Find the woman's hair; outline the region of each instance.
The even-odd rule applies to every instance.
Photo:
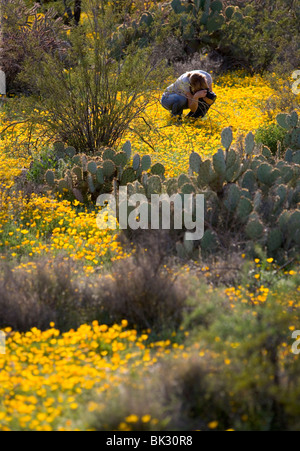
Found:
[[[203,75],[199,73],[195,73],[191,74],[192,73],[188,74],[188,75],[190,82],[190,89],[192,94],[194,94],[198,91],[202,90],[209,89],[206,77]]]

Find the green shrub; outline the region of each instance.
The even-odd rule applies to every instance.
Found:
[[[77,328],[86,320],[92,321],[95,313],[92,307],[92,296],[87,284],[80,285],[73,277],[74,265],[71,261],[67,261],[62,257],[58,257],[52,261],[43,259],[36,261],[34,267],[29,270],[25,268],[14,269],[7,265],[2,265],[0,269],[0,328],[11,327],[16,331],[29,331],[33,326],[45,331],[48,327],[50,322],[54,322],[61,331],[66,331],[72,328]]]
[[[262,144],[268,147],[271,151],[273,155],[277,155],[278,143],[279,141],[283,149],[284,139],[287,133],[285,130],[274,123],[275,124],[266,125],[259,127],[256,132],[255,139],[257,144]]]
[[[58,159],[54,149],[45,148],[41,149],[39,153],[34,155],[30,165],[30,167],[27,173],[27,179],[37,184],[43,184],[47,170],[52,169],[56,169],[58,166]]]
[[[67,45],[64,36],[67,29],[62,20],[57,18],[54,10],[50,9],[42,16],[40,8],[42,6],[36,3],[29,7],[27,2],[20,0],[1,0],[0,4],[1,14],[2,41],[1,50],[1,69],[6,73],[7,90],[8,94],[23,92],[30,93],[33,87],[31,82],[27,83],[22,82],[18,77],[24,66],[26,58],[34,55],[37,51],[49,54],[57,52],[60,56],[66,51]]]

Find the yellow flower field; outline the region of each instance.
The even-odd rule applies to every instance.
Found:
[[[18,429],[51,430],[76,429],[76,418],[73,411],[81,410],[85,402],[90,398],[88,409],[93,409],[93,394],[89,395],[93,389],[100,393],[121,382],[122,378],[128,371],[127,367],[131,364],[134,368],[151,366],[155,361],[143,343],[147,338],[146,333],[138,338],[136,330],[125,330],[127,323],[125,319],[120,326],[107,327],[106,325],[99,325],[96,321],[91,325],[83,325],[77,330],[62,334],[51,324],[49,330],[42,332],[35,328],[25,334],[13,333],[7,328],[5,332],[10,336],[6,342],[6,355],[0,355],[0,430]],[[162,348],[162,343],[158,343],[157,347]]]
[[[84,211],[76,213],[76,201],[72,204],[68,201],[34,195],[28,200],[19,195],[10,197],[3,194],[1,201],[2,207],[0,213],[1,222],[0,233],[0,247],[3,259],[25,255],[30,258],[43,255],[54,255],[61,251],[68,253],[71,259],[83,261],[83,267],[87,272],[92,271],[92,267],[101,265],[103,261],[112,261],[126,256],[118,243],[116,234],[108,230],[99,230],[96,223],[97,211],[91,212]]]
[[[230,336],[225,342],[218,334],[214,338],[214,344],[210,345],[204,340],[189,340],[189,332],[185,330],[186,344],[174,332],[171,338],[154,342],[148,341],[150,329],[139,335],[135,329],[128,329],[128,321],[124,320],[118,325],[108,326],[94,321],[91,325],[84,324],[77,330],[61,333],[52,322],[44,332],[34,328],[25,333],[14,332],[9,328],[5,328],[6,340],[6,354],[0,356],[0,430],[34,430],[41,431],[86,430],[94,412],[105,410],[104,399],[109,400],[113,390],[123,385],[125,380],[136,374],[146,384],[147,378],[163,360],[172,363],[179,361],[187,363],[199,358],[211,365],[224,365],[223,373],[233,371],[236,365],[240,365],[239,354],[245,345],[244,339],[238,341]],[[242,287],[227,289],[225,295],[232,310],[243,308],[244,315],[248,315],[248,322],[257,321],[257,311],[253,309],[253,305],[260,306],[260,314],[270,311],[272,297],[277,294],[262,286],[254,293],[246,293]],[[300,297],[299,287],[284,299],[277,298],[278,307],[290,310],[289,318],[282,320],[287,329],[287,337],[297,326]],[[117,430],[132,430],[133,424],[139,421],[151,424],[154,430],[158,420],[149,413],[145,404],[141,419],[134,411],[119,423]],[[282,370],[289,365],[297,364],[298,356],[291,353],[288,338],[280,344],[278,351],[279,364]],[[208,289],[208,296],[219,296],[217,289]],[[207,427],[214,430],[210,422]]]
[[[148,109],[146,113],[155,125],[151,131],[145,127],[147,140],[155,149],[155,152],[135,134],[131,132],[125,137],[132,142],[134,152],[142,154],[150,154],[154,162],[159,162],[165,164],[167,176],[176,176],[183,172],[187,173],[189,156],[192,151],[198,152],[202,158],[209,158],[221,145],[221,132],[226,127],[231,126],[235,140],[251,131],[253,132],[262,125],[271,121],[261,108],[268,98],[277,94],[266,82],[263,77],[257,75],[253,77],[236,74],[221,76],[213,86],[214,91],[218,96],[216,102],[210,109],[206,117],[202,120],[184,119],[182,124],[173,123],[169,112],[163,109],[159,102],[160,94],[156,95],[156,100]],[[279,111],[273,111],[273,121]]]

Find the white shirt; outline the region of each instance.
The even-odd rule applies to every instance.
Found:
[[[212,91],[212,78],[210,74],[204,71],[200,70],[195,70],[193,71],[187,72],[182,75],[171,85],[167,87],[165,92],[168,93],[175,93],[183,95],[186,95],[186,93],[190,92],[190,83],[188,75],[189,74],[199,73],[205,76],[207,80],[208,86],[210,91]]]

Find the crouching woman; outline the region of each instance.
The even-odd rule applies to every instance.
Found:
[[[190,110],[188,117],[193,117],[195,118],[204,117],[211,105],[215,102],[216,96],[212,90],[212,77],[206,71],[193,71],[184,74],[180,77],[171,85],[167,88],[162,97],[161,102],[162,106],[171,112],[174,117],[181,117],[185,108]]]

